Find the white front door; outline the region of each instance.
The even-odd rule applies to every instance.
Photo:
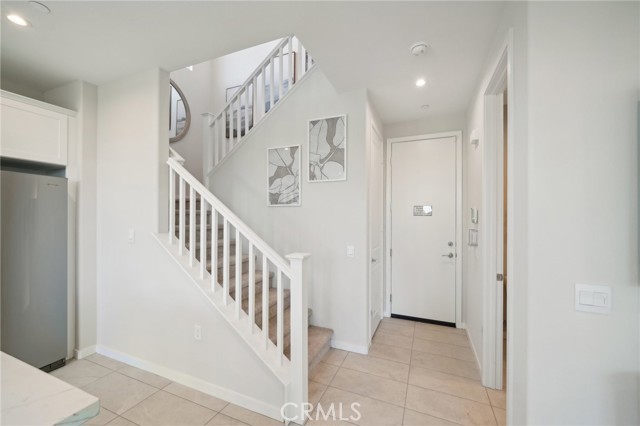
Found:
[[[383,174],[384,166],[382,138],[372,126],[371,133],[369,182],[369,228],[370,268],[369,272],[370,316],[370,338],[374,334],[382,318],[383,300],[383,213],[384,209],[383,190]]]
[[[391,313],[395,315],[418,318],[455,324],[456,316],[456,232],[456,137],[442,137],[440,138],[391,143],[391,276],[392,294]]]

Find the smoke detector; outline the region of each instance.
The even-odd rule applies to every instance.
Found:
[[[410,47],[410,51],[412,55],[416,56],[420,56],[424,54],[430,46],[425,42],[420,41],[415,43]]]

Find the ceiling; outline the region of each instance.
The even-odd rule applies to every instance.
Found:
[[[24,1],[1,1],[0,8],[3,14],[18,12],[32,23],[32,27],[20,28],[2,18],[0,48],[2,78],[43,92],[78,79],[99,85],[151,67],[159,67],[171,71],[294,33],[309,50],[328,78],[340,92],[368,88],[375,107],[386,124],[465,112],[472,97],[503,7],[504,2],[437,2],[433,1],[387,2],[303,2],[123,1],[43,1],[52,11],[43,15]],[[416,41],[426,41],[431,47],[424,56],[413,57],[408,48]],[[424,77],[428,83],[420,89],[414,86],[417,77]]]

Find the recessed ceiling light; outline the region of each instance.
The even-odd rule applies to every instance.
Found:
[[[10,15],[6,15],[7,19],[13,23],[17,25],[22,26],[24,27],[29,26],[29,22],[20,16],[16,14],[8,14]]]
[[[417,87],[421,87],[425,85],[426,84],[426,80],[422,78],[418,78],[420,79],[416,80],[416,83],[415,83]]]
[[[41,13],[45,14],[49,14],[51,11],[47,6],[42,3],[35,1],[29,1],[29,5],[35,10],[36,10]]]

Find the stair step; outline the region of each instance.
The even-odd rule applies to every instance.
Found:
[[[256,301],[260,300],[261,302],[261,297],[263,289],[263,276],[261,271],[255,271],[255,289]],[[243,301],[248,299],[249,294],[248,290],[249,276],[249,272],[242,274],[242,288],[241,293]],[[230,281],[229,295],[235,300],[235,278],[232,282]],[[273,279],[274,273],[270,273],[270,280]],[[259,295],[260,299],[257,299]]]
[[[284,312],[283,331],[285,354],[287,356],[286,349],[290,349],[290,345],[291,315],[290,308],[287,308]],[[277,321],[269,321],[269,338],[273,343],[277,345]]]
[[[230,253],[229,258],[229,267],[230,277],[235,275],[235,270],[236,260],[235,253]],[[222,256],[218,256],[217,262],[218,278],[220,280],[222,279],[223,267],[223,260]],[[248,263],[249,259],[249,255],[242,255],[241,260],[243,265],[242,269],[245,270],[245,263]],[[210,257],[207,261],[207,269],[211,274],[211,260]]]
[[[284,346],[284,353],[287,358],[290,359],[290,346],[291,342],[290,338],[291,324],[291,315],[290,308],[287,308],[284,312],[283,334]],[[309,348],[322,347],[316,340],[316,337],[312,342],[312,335],[324,336],[316,330],[319,327],[309,326]],[[269,326],[269,338],[275,345],[277,340],[277,321],[270,321]],[[308,317],[311,318],[311,309],[308,309]],[[312,359],[310,353],[308,359]]]
[[[277,313],[277,290],[274,288],[269,288],[269,321],[270,327],[272,322],[275,323],[275,317]],[[262,313],[263,307],[261,298],[256,300],[255,309],[255,322],[258,327],[262,327]],[[289,290],[284,289],[283,292],[283,310],[289,309],[290,304],[290,297]],[[243,311],[248,312],[248,299],[243,301],[242,306]]]
[[[223,254],[224,240],[218,240],[217,243],[218,254],[221,256]],[[196,255],[199,259],[200,245],[200,241],[199,232],[196,235]],[[229,241],[230,254],[235,253],[235,243],[234,239]],[[210,256],[211,244],[211,239],[207,236],[206,248],[207,246],[207,252]],[[188,234],[185,240],[186,247],[190,249],[189,237]]]
[[[309,371],[310,375],[313,369],[324,357],[331,347],[331,339],[333,335],[333,330],[327,328],[314,326],[310,326],[308,333],[308,349]]]

